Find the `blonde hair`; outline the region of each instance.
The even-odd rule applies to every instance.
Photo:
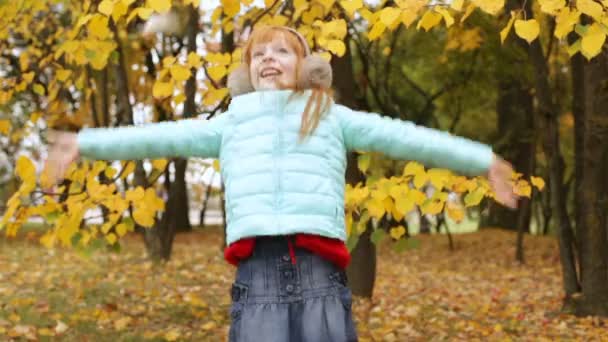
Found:
[[[290,47],[295,51],[297,56],[296,73],[296,77],[300,74],[301,64],[302,60],[306,57],[306,49],[298,36],[287,27],[279,26],[259,26],[254,29],[243,49],[244,61],[249,67],[251,64],[251,51],[253,46],[260,43],[267,43],[279,37],[283,38]],[[299,133],[299,137],[300,141],[312,134],[317,127],[322,117],[329,109],[333,101],[333,93],[331,89],[318,87],[311,89],[312,93],[307,102],[303,113]],[[306,89],[299,88],[299,81],[292,85],[282,84],[278,85],[282,89],[292,89],[295,93],[292,95],[302,94]]]

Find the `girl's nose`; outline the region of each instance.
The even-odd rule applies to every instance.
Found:
[[[274,58],[271,53],[266,52],[263,56],[262,60],[264,61],[273,60]]]

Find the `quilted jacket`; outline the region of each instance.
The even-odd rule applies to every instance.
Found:
[[[186,157],[219,158],[225,189],[227,224],[227,244],[251,236],[305,233],[345,240],[344,203],[346,156],[348,151],[378,151],[397,159],[416,160],[428,166],[447,168],[468,175],[477,175],[486,172],[494,158],[491,147],[435,130],[414,125],[410,122],[392,119],[371,113],[358,112],[334,103],[311,136],[300,142],[298,136],[302,113],[309,93],[290,98],[290,90],[275,90],[249,93],[234,97],[227,111],[209,120],[191,119],[118,128],[84,129],[77,135],[81,156],[92,159],[125,160],[179,156]]]

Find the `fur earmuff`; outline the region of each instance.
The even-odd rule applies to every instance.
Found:
[[[330,65],[326,60],[319,56],[310,55],[303,60],[297,77],[297,85],[299,89],[307,89],[314,88],[329,89],[332,84],[332,69]]]
[[[243,63],[232,72],[229,74],[227,81],[227,86],[229,90],[231,97],[236,97],[236,96],[248,93],[255,91],[251,81],[247,64]]]

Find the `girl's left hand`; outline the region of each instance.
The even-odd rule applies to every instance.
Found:
[[[513,169],[510,163],[499,157],[494,154],[494,159],[489,169],[487,176],[490,184],[496,196],[496,200],[500,203],[512,209],[518,208],[517,207],[518,196],[513,191],[511,180]]]

